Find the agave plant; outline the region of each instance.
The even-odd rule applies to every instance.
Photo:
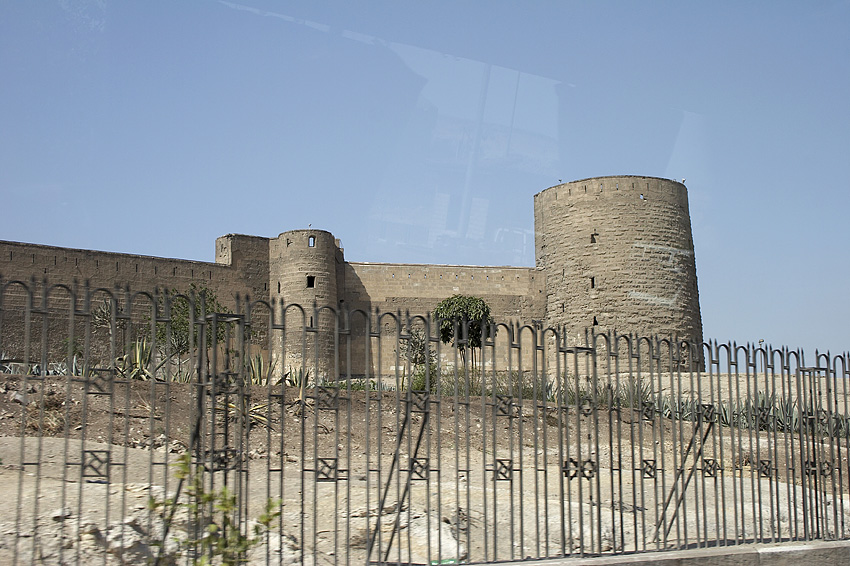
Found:
[[[247,360],[247,368],[250,378],[251,385],[275,385],[280,383],[280,378],[276,382],[272,382],[272,376],[274,372],[275,365],[275,361],[271,361],[270,363],[266,363],[265,359],[260,352]]]
[[[152,350],[149,344],[145,338],[139,338],[127,346],[127,352],[123,355],[118,357],[115,362],[115,366],[116,370],[121,377],[125,379],[136,379],[143,380],[156,379],[157,372],[165,362],[164,361],[152,368]]]
[[[274,430],[268,418],[264,413],[268,407],[268,403],[250,404],[247,398],[243,398],[242,402],[232,401],[216,407],[217,411],[225,413],[232,420],[240,420],[248,424],[249,429],[257,425]]]

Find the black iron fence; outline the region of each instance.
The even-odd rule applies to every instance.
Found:
[[[750,344],[700,344],[635,335],[591,334],[571,342],[556,329],[507,322],[485,328],[480,349],[468,348],[465,321],[455,321],[456,342],[444,344],[428,314],[349,312],[241,301],[235,313],[207,312],[205,297],[3,282],[0,291],[0,494],[8,503],[1,518],[0,562],[18,564],[141,563],[190,564],[203,557],[225,564],[459,563],[642,552],[779,541],[847,538],[850,525],[850,412],[848,408],[849,355],[816,354],[808,365],[801,351]]]

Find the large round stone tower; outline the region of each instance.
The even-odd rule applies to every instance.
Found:
[[[546,317],[548,325],[565,327],[571,340],[581,336],[587,328],[650,335],[674,336],[701,344],[702,332],[693,244],[686,186],[681,183],[667,179],[633,176],[618,176],[586,179],[554,186],[534,195],[536,266],[545,272],[547,279]]]
[[[339,308],[338,296],[337,265],[342,263],[342,253],[333,235],[326,231],[309,229],[283,232],[278,238],[270,240],[269,255],[270,297],[285,305],[297,304],[304,308],[303,325],[300,311],[292,308],[286,309],[286,330],[283,344],[276,347],[276,372],[296,371],[302,367],[302,346],[306,355],[303,359],[304,367],[315,377],[317,361],[319,377],[328,378],[334,367],[334,335],[335,321],[333,312],[324,307]]]

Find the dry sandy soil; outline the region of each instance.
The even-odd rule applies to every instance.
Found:
[[[243,415],[252,423],[248,435],[234,438],[239,411],[207,409],[202,440],[208,448],[227,422],[232,445],[242,438],[243,472],[215,472],[213,489],[226,483],[242,492],[248,517],[257,517],[269,499],[281,501],[272,534],[252,551],[252,563],[332,563],[382,558],[420,563],[449,559],[486,560],[651,550],[759,539],[784,539],[805,534],[796,510],[804,499],[822,510],[811,526],[823,536],[848,536],[846,456],[832,445],[819,446],[845,476],[840,484],[833,473],[816,486],[788,483],[790,456],[781,435],[716,428],[705,437],[692,422],[643,417],[634,410],[562,410],[525,401],[521,406],[449,399],[413,407],[407,424],[394,392],[342,391],[336,403],[332,391],[316,391],[301,404],[297,390],[288,389],[283,397],[270,397],[267,388],[250,388]],[[188,448],[197,413],[195,386],[134,381],[100,386],[57,378],[25,381],[21,376],[1,375],[0,380],[0,500],[9,502],[0,522],[0,545],[1,562],[68,564],[95,559],[107,564],[143,563],[158,552],[151,542],[163,536],[161,517],[147,508],[150,497],[160,501],[178,488],[175,463]],[[187,540],[185,516],[168,534],[168,557],[177,556],[177,539]],[[772,461],[770,478],[759,473],[758,464]],[[719,464],[713,475],[705,473],[705,457]],[[657,471],[648,478],[644,461],[653,461]]]

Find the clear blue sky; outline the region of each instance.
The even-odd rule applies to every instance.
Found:
[[[269,236],[312,224],[340,237],[350,261],[509,265],[533,265],[533,195],[555,183],[593,176],[631,174],[688,179],[705,337],[850,350],[850,262],[850,4],[847,0],[796,2],[437,2],[105,1],[2,1],[0,13],[0,239],[211,261],[216,237],[230,232]]]

